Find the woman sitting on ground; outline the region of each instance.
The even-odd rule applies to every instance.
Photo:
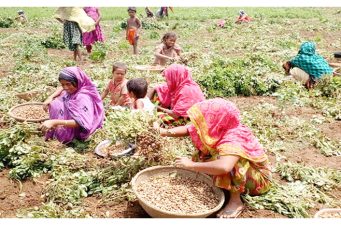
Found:
[[[103,104],[100,96],[94,84],[86,74],[79,67],[67,67],[62,70],[59,75],[59,81],[61,85],[44,103],[44,108],[49,111],[50,119],[44,122],[41,127],[44,133],[46,131],[46,140],[55,138],[64,143],[69,143],[74,139],[85,140],[97,129],[102,127],[104,116]]]
[[[158,105],[158,111],[164,113],[159,116],[167,124],[178,125],[187,123],[188,119],[187,111],[192,105],[205,99],[204,95],[199,86],[192,78],[191,73],[188,68],[182,65],[177,64],[173,64],[166,68],[162,73],[166,80],[166,84],[159,85],[155,87],[148,93],[148,97],[155,103]]]
[[[214,185],[230,192],[230,196],[228,204],[217,214],[217,217],[224,218],[235,218],[241,213],[244,207],[241,198],[241,194],[247,193],[251,195],[260,195],[268,191],[271,186],[271,172],[268,166],[268,158],[264,150],[249,128],[240,123],[239,112],[236,106],[232,103],[223,99],[218,98],[203,101],[192,106],[187,112],[192,124],[168,129],[160,128],[158,124],[154,123],[154,128],[160,131],[161,136],[179,137],[184,136],[190,136],[197,150],[191,158],[181,157],[176,160],[177,165],[194,171],[208,174],[213,176]]]
[[[332,68],[330,67],[328,63],[323,57],[316,53],[316,48],[315,43],[311,42],[304,42],[300,47],[298,54],[291,60],[283,64],[283,67],[287,75],[291,75],[297,80],[303,83],[308,89],[313,88],[317,81],[327,74],[332,74],[333,72]]]

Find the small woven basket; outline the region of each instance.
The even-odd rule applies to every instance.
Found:
[[[29,119],[20,117],[15,114],[14,111],[21,107],[29,105],[41,105],[39,106],[43,107],[43,103],[37,102],[29,102],[31,103],[26,103],[17,105],[11,108],[8,113],[9,115],[10,116],[18,121],[23,122],[41,122],[49,119],[49,117],[42,118],[38,119]]]

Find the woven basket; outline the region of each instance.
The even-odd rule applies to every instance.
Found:
[[[324,213],[325,214],[334,213],[341,213],[341,208],[328,208],[320,210],[314,215],[314,218],[323,218]],[[341,217],[336,217],[339,218]]]
[[[162,66],[143,65],[137,65],[133,67],[135,68],[134,69],[142,71],[146,71],[159,72],[163,71],[166,68]]]
[[[204,174],[195,172],[182,168],[167,166],[154,166],[156,167],[151,167],[141,171],[133,177],[132,182],[132,188],[139,201],[139,202],[142,207],[151,217],[158,218],[205,218],[219,210],[223,205],[225,198],[223,191],[213,185],[213,182],[210,176]],[[196,180],[201,181],[206,183],[212,187],[214,192],[219,199],[219,204],[214,208],[204,213],[190,214],[179,214],[167,211],[162,210],[149,203],[145,200],[141,198],[140,194],[137,190],[138,185],[142,182],[149,179],[150,177],[157,176],[165,174],[171,174],[175,172],[178,176],[189,177]]]
[[[21,99],[23,99],[27,101],[29,101],[34,97],[38,95],[40,93],[37,91],[29,91],[25,92],[17,93],[16,96]]]
[[[16,116],[13,112],[13,110],[19,108],[23,106],[30,105],[41,105],[41,107],[43,107],[43,103],[37,102],[29,102],[31,103],[26,103],[17,105],[11,108],[8,113],[9,115],[10,116],[18,121],[23,122],[41,122],[49,119],[48,117],[39,119],[28,119]]]

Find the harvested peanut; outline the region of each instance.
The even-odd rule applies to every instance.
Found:
[[[218,205],[219,200],[212,188],[204,182],[195,180],[189,177],[162,175],[152,177],[140,183],[137,189],[143,199],[150,204],[162,210],[168,211],[172,213],[183,214],[189,214],[204,213],[212,209]]]
[[[13,109],[12,113],[18,117],[28,120],[29,119],[44,119],[49,117],[48,113],[44,111],[43,106],[41,105],[24,105]]]

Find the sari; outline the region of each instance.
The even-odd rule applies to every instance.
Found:
[[[166,80],[166,84],[156,86],[156,93],[160,102],[160,105],[165,108],[169,108],[177,115],[181,117],[188,118],[187,110],[196,103],[203,101],[205,99],[204,95],[199,86],[192,78],[191,73],[188,68],[182,65],[174,64],[164,70],[163,74]]]
[[[298,53],[290,62],[292,67],[297,67],[304,71],[308,74],[315,80],[320,79],[323,75],[328,74],[332,74],[333,72],[332,68],[330,67],[328,63],[323,57],[316,53],[316,48],[315,43],[311,42],[304,42],[300,47],[300,49]]]
[[[101,27],[98,23],[97,25],[96,23],[94,31],[88,32],[83,33],[83,45],[88,46],[86,45],[91,45],[96,42],[102,42],[104,41],[104,37],[102,32]],[[96,22],[99,17],[99,15],[98,8],[94,7],[85,7],[83,8],[87,15],[93,19]]]
[[[215,160],[222,156],[229,156],[227,155],[239,156],[240,158],[230,173],[216,176],[213,176],[215,185],[219,187],[233,192],[248,193],[251,195],[258,195],[267,192],[271,185],[271,173],[268,167],[268,158],[264,150],[249,128],[240,123],[239,115],[239,111],[236,106],[232,103],[223,99],[217,98],[197,103],[188,110],[188,115],[193,125],[186,126],[197,151],[192,158],[193,161],[205,162]]]
[[[62,70],[60,74],[60,79],[64,79],[70,81],[74,80],[77,84],[77,92],[70,94],[64,91],[50,103],[49,108],[50,119],[67,120],[75,120],[80,127],[72,128],[61,126],[56,127],[55,129],[46,133],[46,139],[56,138],[63,143],[68,143],[75,139],[84,140],[86,139],[99,128],[101,128],[104,120],[104,110],[101,98],[94,84],[86,74],[78,67],[67,67]]]

